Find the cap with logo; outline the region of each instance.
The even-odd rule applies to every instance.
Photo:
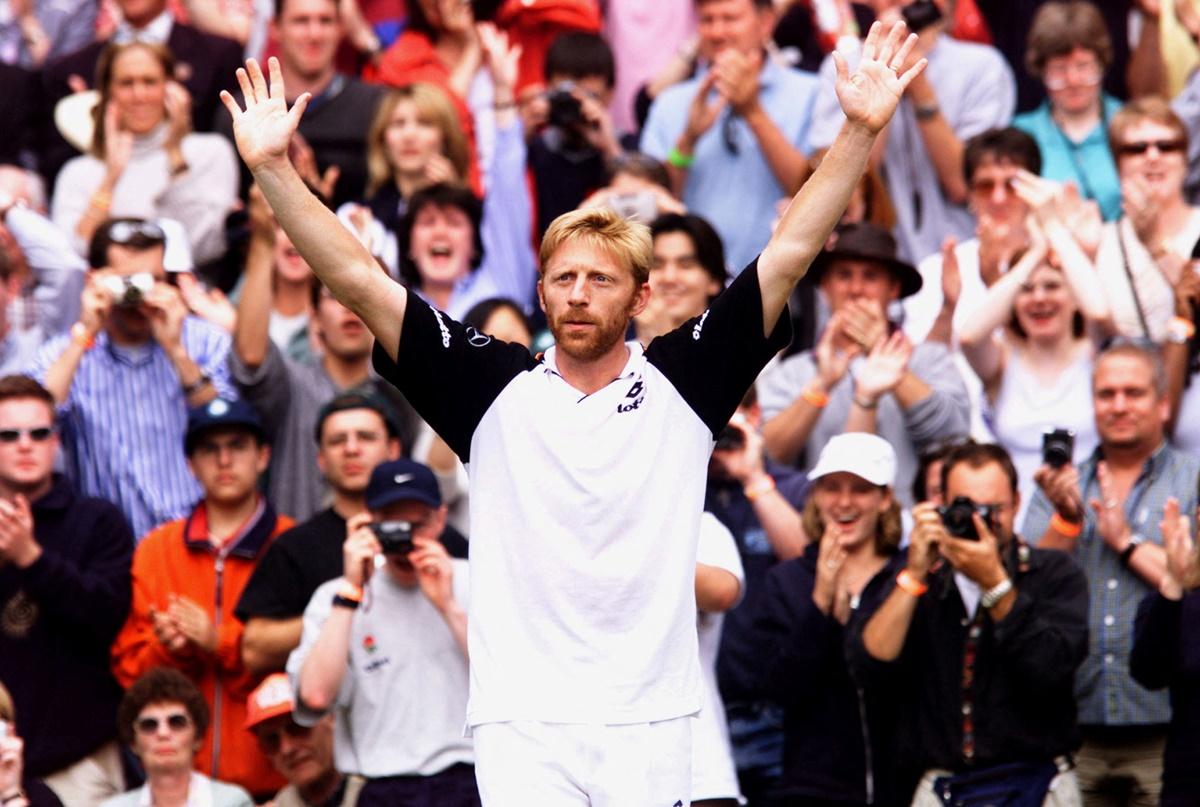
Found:
[[[875,485],[891,487],[894,483],[897,464],[895,451],[887,441],[877,435],[866,433],[845,433],[832,437],[822,450],[816,465],[808,474],[808,479],[814,481],[824,476],[840,472],[851,473]]]
[[[249,729],[276,716],[289,714],[294,710],[293,689],[288,677],[285,673],[277,672],[266,677],[247,699],[247,716],[243,727]]]
[[[261,441],[266,442],[266,436],[261,421],[251,406],[246,401],[217,398],[208,403],[191,409],[188,413],[187,426],[184,443],[185,453],[191,455],[199,438],[205,433],[218,428],[239,427],[250,431]]]
[[[442,499],[437,481],[432,471],[426,466],[408,459],[400,459],[382,463],[373,470],[365,494],[365,502],[368,510],[378,510],[390,504],[401,501],[418,501],[433,507],[440,507]]]

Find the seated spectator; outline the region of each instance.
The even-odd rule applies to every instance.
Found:
[[[1109,122],[1120,108],[1120,101],[1102,91],[1102,81],[1113,60],[1113,46],[1103,18],[1096,5],[1085,0],[1056,0],[1041,5],[1035,16],[1029,34],[1025,68],[1045,86],[1047,98],[1036,110],[1015,116],[1013,126],[1030,134],[1037,142],[1042,158],[1042,175],[1059,182],[1072,182],[1083,197],[1098,202],[1105,221],[1119,219],[1122,209],[1121,188],[1108,137]]]
[[[259,674],[283,669],[289,653],[300,643],[302,625],[301,618],[314,590],[326,581],[341,575],[342,545],[347,519],[365,510],[364,495],[372,470],[382,462],[399,458],[402,444],[396,437],[390,410],[375,396],[352,392],[336,395],[319,410],[310,439],[315,437],[316,453],[315,464],[328,483],[332,496],[332,505],[281,536],[267,550],[247,584],[234,613],[246,626],[242,644],[242,657],[247,669]]]
[[[237,163],[231,143],[217,135],[191,132],[191,98],[174,78],[175,62],[166,46],[133,42],[112,45],[100,55],[96,76],[100,97],[93,113],[94,126],[89,153],[70,160],[57,177],[50,216],[82,256],[102,222],[112,217],[171,218],[183,223],[195,262],[201,265],[220,259],[225,251],[225,219],[235,203],[237,187]]]
[[[1171,100],[1172,109],[1184,123],[1189,135],[1188,162],[1189,168],[1185,186],[1186,196],[1189,202],[1196,202],[1200,197],[1200,69],[1193,69],[1187,77],[1183,87]],[[1178,0],[1172,4],[1177,25],[1194,43],[1200,36],[1200,7],[1193,2],[1182,2]],[[1154,63],[1143,68],[1160,79],[1165,78],[1161,64],[1165,59],[1160,46],[1147,51],[1150,61]],[[1171,95],[1163,81],[1158,90],[1165,95]],[[1149,20],[1156,30],[1159,26],[1159,19]]]
[[[865,434],[842,434],[827,442],[808,478],[814,483],[804,511],[805,532],[814,537],[802,556],[778,564],[767,573],[753,624],[762,654],[761,678],[765,693],[784,707],[784,768],[772,804],[784,805],[817,803],[898,805],[905,802],[896,783],[894,738],[897,704],[877,692],[862,693],[851,676],[844,651],[852,620],[872,611],[889,582],[902,567],[897,551],[901,536],[900,508],[892,493],[896,467],[896,453],[882,437]]]
[[[1200,624],[1200,571],[1192,537],[1195,520],[1191,514],[1181,515],[1178,501],[1167,500],[1161,529],[1167,561],[1166,570],[1158,591],[1144,598],[1138,609],[1130,661],[1130,671],[1134,679],[1149,689],[1170,688],[1172,711],[1163,760],[1162,807],[1188,807],[1200,790],[1200,750],[1194,741],[1200,728],[1200,662],[1198,628]]]
[[[204,496],[188,517],[162,525],[145,537],[135,552],[133,564],[133,602],[128,619],[112,647],[113,670],[122,684],[128,686],[154,667],[167,666],[183,671],[199,688],[215,716],[207,731],[197,731],[196,767],[264,796],[283,785],[243,727],[247,709],[246,698],[254,680],[241,661],[242,623],[234,617],[234,607],[259,558],[271,541],[294,524],[288,517],[278,515],[258,492],[258,480],[269,463],[270,451],[261,422],[246,402],[218,399],[190,411],[183,448],[188,464],[203,488]]]
[[[212,779],[196,770],[196,753],[209,726],[211,710],[196,685],[178,670],[157,666],[141,675],[127,690],[121,702],[117,726],[119,735],[140,761],[146,776],[146,783],[138,789],[105,800],[99,807],[135,807],[164,804],[202,804],[214,807],[252,807],[255,803],[241,787]]]
[[[54,419],[54,402],[48,390],[22,375],[0,378],[0,544],[0,678],[12,696],[6,719],[14,733],[24,739],[24,771],[30,777],[44,779],[67,805],[93,804],[125,789],[119,749],[114,737],[115,717],[121,691],[110,670],[108,650],[129,610],[133,536],[120,510],[105,500],[81,497],[63,476],[53,472],[59,445]],[[19,719],[14,723],[12,703]]]
[[[161,227],[138,219],[108,221],[97,230],[90,253],[92,268],[82,295],[80,319],[67,333],[53,338],[42,347],[29,372],[44,383],[58,405],[68,473],[83,494],[107,498],[122,509],[138,537],[159,524],[185,515],[201,493],[178,448],[185,434],[187,407],[203,405],[218,396],[237,397],[225,366],[230,342],[228,334],[188,313],[178,290],[167,282],[163,261],[166,237]]]
[[[1109,136],[1121,182],[1123,218],[1105,226],[1095,265],[1111,305],[1115,328],[1121,335],[1148,338],[1156,342],[1165,342],[1174,309],[1173,291],[1200,236],[1200,209],[1189,205],[1184,195],[1188,134],[1182,122],[1161,98],[1147,97],[1129,103],[1114,116],[1109,126]]]
[[[1028,173],[1018,173],[1014,180],[1016,192],[1035,212],[1036,219],[1028,225],[1030,244],[1016,264],[990,287],[976,308],[965,315],[957,335],[964,355],[983,386],[986,402],[985,418],[1016,466],[1022,502],[1031,500],[1035,490],[1034,473],[1044,460],[1043,437],[1053,430],[1069,430],[1073,437],[1073,454],[1061,461],[1074,464],[1089,457],[1097,444],[1090,389],[1094,344],[1085,331],[1103,332],[1110,322],[1108,301],[1090,264],[1055,211],[1054,187]],[[1057,247],[1051,251],[1050,238]]]
[[[731,263],[738,271],[750,262],[768,241],[776,200],[793,195],[810,174],[806,152],[817,84],[816,77],[781,66],[765,50],[776,19],[771,0],[701,0],[697,4],[701,57],[708,67],[701,74],[662,92],[653,103],[641,139],[641,151],[670,165],[676,189],[688,209],[708,219],[720,234]]]
[[[274,11],[274,4],[258,0],[183,0],[180,4],[187,13],[188,21],[201,31],[235,41],[241,45],[246,58],[262,58],[265,49],[270,20]]]
[[[945,345],[928,341],[912,347],[887,319],[886,312],[890,304],[919,290],[923,281],[914,267],[896,258],[896,243],[888,233],[866,223],[839,227],[835,243],[818,256],[808,274],[826,298],[833,313],[815,349],[789,357],[765,374],[757,386],[764,417],[763,435],[768,453],[777,461],[811,469],[817,453],[833,435],[848,431],[872,431],[887,439],[897,451],[896,496],[905,501],[920,452],[933,442],[967,434],[969,409],[963,383]]]
[[[491,298],[477,303],[464,315],[463,324],[474,328],[481,333],[506,342],[520,344],[528,348],[532,344],[533,336],[531,324],[519,305],[505,298]]]
[[[8,13],[0,24],[0,63],[19,66],[28,70],[37,70],[49,63],[88,45],[93,40],[97,6],[93,0],[60,0],[56,2],[27,2],[8,3]]]
[[[901,257],[915,262],[937,251],[947,234],[961,240],[969,237],[973,229],[971,218],[964,205],[968,200],[968,189],[962,168],[965,142],[986,129],[1008,125],[1015,107],[1014,75],[999,52],[989,46],[956,40],[943,32],[948,20],[941,18],[918,31],[919,42],[910,55],[910,61],[928,58],[928,67],[908,87],[896,115],[881,139],[887,142],[874,150],[884,171],[897,218],[896,234]],[[844,119],[834,93],[834,63],[831,55],[822,63],[820,90],[815,107],[809,144],[814,150],[830,146]],[[888,26],[901,15],[901,9],[919,0],[884,3],[878,18]],[[860,46],[843,39],[840,44],[853,69]],[[936,0],[936,5],[943,10],[949,3]]]
[[[272,673],[248,697],[248,709],[245,727],[254,735],[273,768],[287,780],[288,784],[274,796],[271,802],[275,807],[355,807],[363,782],[361,777],[344,775],[335,768],[333,754],[333,715],[327,715],[311,726],[303,726],[296,722],[292,685],[284,673]]]
[[[664,164],[655,159],[636,152],[627,152],[608,161],[610,177],[607,184],[587,197],[578,207],[584,208],[604,206],[614,209],[625,216],[648,224],[661,215],[686,213],[686,207],[672,194],[670,177]]]
[[[941,511],[930,501],[913,507],[915,523],[903,568],[875,611],[855,627],[848,645],[852,674],[869,696],[892,699],[899,712],[897,739],[899,769],[921,777],[912,804],[970,803],[977,798],[990,802],[1004,792],[1022,794],[1028,804],[1079,804],[1078,785],[1068,756],[1078,744],[1072,682],[1088,651],[1088,584],[1081,570],[1063,553],[1031,548],[1013,531],[1019,497],[1016,471],[1004,449],[994,445],[968,443],[949,452],[942,469],[944,496],[956,510]],[[908,792],[896,794],[907,804]]]
[[[447,518],[436,480],[428,468],[406,459],[384,463],[373,471],[366,495],[367,512],[353,516],[347,521],[342,575],[319,586],[305,610],[302,644],[289,656],[288,670],[297,691],[296,718],[301,725],[313,725],[329,712],[335,710],[334,755],[338,770],[368,779],[357,802],[361,807],[401,804],[464,807],[481,804],[474,777],[472,742],[463,737],[468,688],[467,651],[467,563],[451,559],[438,539]]]
[[[653,243],[653,257],[649,277],[651,296],[644,310],[634,318],[634,327],[639,342],[648,345],[653,338],[673,331],[689,320],[702,314],[709,304],[724,288],[728,277],[721,240],[710,224],[698,215],[669,213],[654,219],[650,226]]]
[[[6,688],[0,682],[0,726],[4,726],[0,733],[0,803],[8,807],[63,807],[62,802],[43,782],[26,775],[24,764],[24,740],[16,733],[14,710],[12,700]]]
[[[1200,342],[1195,338],[1197,317],[1200,313],[1200,273],[1184,269],[1174,287],[1174,316],[1168,323],[1166,342],[1162,346],[1162,354],[1167,375],[1171,414],[1168,426],[1171,445],[1188,454],[1200,454],[1200,378],[1196,375],[1200,369]]]

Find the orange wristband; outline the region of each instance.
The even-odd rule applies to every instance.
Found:
[[[1082,531],[1082,523],[1073,523],[1067,520],[1055,511],[1050,520],[1050,527],[1063,536],[1071,538],[1077,537]]]
[[[348,582],[346,582],[338,589],[337,596],[352,601],[361,603],[363,599],[363,589]]]
[[[1169,322],[1170,326],[1177,329],[1186,334],[1186,339],[1192,338],[1195,334],[1196,329],[1194,323],[1190,320],[1181,316],[1174,316]]]
[[[928,585],[917,580],[905,569],[900,572],[896,579],[897,586],[915,598],[919,598],[928,591]]]
[[[801,398],[815,408],[822,409],[829,403],[829,396],[824,392],[811,388],[807,388],[801,393]]]

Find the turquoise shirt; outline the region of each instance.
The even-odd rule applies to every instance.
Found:
[[[1084,198],[1097,200],[1105,221],[1117,220],[1121,214],[1121,192],[1115,161],[1108,144],[1108,123],[1121,106],[1120,101],[1106,94],[1102,99],[1103,111],[1102,121],[1080,142],[1072,142],[1053,120],[1048,101],[1036,109],[1016,116],[1013,120],[1013,126],[1031,135],[1038,144],[1042,159],[1041,176],[1061,182],[1072,181]]]

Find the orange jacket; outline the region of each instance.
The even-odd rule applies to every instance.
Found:
[[[174,667],[186,673],[199,687],[211,709],[210,725],[195,761],[196,769],[214,778],[240,785],[256,795],[273,792],[286,784],[259,749],[255,737],[244,728],[247,696],[258,681],[242,665],[239,649],[244,625],[234,617],[234,608],[250,576],[271,541],[294,524],[289,517],[276,515],[270,505],[262,500],[258,512],[219,550],[209,541],[205,506],[202,502],[187,518],[161,525],[143,538],[134,554],[132,573],[133,595],[129,616],[112,647],[113,672],[125,688],[147,671],[158,666]],[[166,611],[171,593],[186,597],[206,608],[217,629],[217,650],[210,656],[189,646],[185,655],[171,654],[155,637],[149,610]]]

